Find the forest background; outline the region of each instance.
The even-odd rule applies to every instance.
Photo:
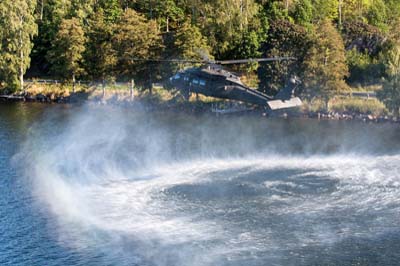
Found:
[[[171,76],[174,71],[183,68],[184,64],[139,61],[134,59],[233,59],[286,56],[295,57],[295,61],[285,61],[262,64],[252,63],[233,67],[235,71],[241,72],[250,84],[269,94],[275,94],[294,74],[302,80],[301,95],[308,100],[319,99],[327,103],[332,99],[355,88],[367,89],[375,88],[379,98],[390,112],[399,113],[400,105],[400,1],[395,0],[163,0],[0,0],[0,89],[9,93],[24,89],[24,78],[57,78],[69,83],[79,79],[106,82],[134,80],[143,87]]]

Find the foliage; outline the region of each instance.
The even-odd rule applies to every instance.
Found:
[[[387,37],[376,27],[363,22],[351,21],[343,23],[343,34],[344,38],[345,46],[347,50],[356,49],[360,52],[365,52],[372,56],[376,56],[384,49],[387,42]]]
[[[84,32],[79,20],[76,17],[71,19],[64,19],[62,20],[58,31],[52,44],[52,48],[49,52],[48,57],[52,65],[53,72],[59,76],[66,79],[70,77],[74,83],[76,76],[81,74],[85,71],[82,67],[83,55],[85,48],[86,39],[84,35]]]
[[[156,58],[184,58],[201,59],[207,57],[219,59],[230,59],[284,56],[296,57],[296,61],[291,61],[233,66],[233,70],[244,73],[249,79],[256,81],[258,76],[260,90],[273,94],[283,87],[291,75],[298,75],[303,81],[303,91],[306,96],[322,98],[326,101],[347,87],[346,83],[363,85],[376,83],[385,86],[381,96],[392,110],[395,99],[396,79],[385,70],[391,68],[390,55],[400,39],[400,2],[396,0],[226,0],[222,1],[200,0],[133,0],[0,0],[0,85],[15,89],[19,87],[26,70],[29,77],[58,75],[69,79],[75,75],[87,79],[105,80],[112,79],[125,80],[133,78],[140,83],[166,77],[181,66],[138,61],[133,59]]]
[[[23,89],[23,77],[30,64],[30,54],[33,46],[32,41],[33,37],[37,34],[37,26],[34,20],[34,13],[36,6],[36,1],[30,0],[1,0],[0,5],[0,81],[4,81],[4,85],[13,91],[18,88]]]
[[[105,14],[101,8],[92,16],[92,17],[89,21],[89,26],[87,30],[88,40],[85,56],[85,68],[89,76],[94,79],[108,80],[112,79],[117,61],[116,52],[112,46],[112,38],[114,31],[112,24],[110,22],[110,15]]]
[[[376,59],[372,58],[369,54],[364,52],[359,52],[355,47],[353,49],[346,51],[346,58],[347,64],[349,68],[349,75],[347,79],[348,83],[353,84],[357,83],[364,86],[370,84],[376,83],[380,81],[385,72],[384,68],[384,64],[380,58]]]
[[[338,1],[336,0],[314,0],[314,21],[317,23],[321,23],[321,21],[327,20],[332,21],[336,20],[338,17]]]
[[[202,60],[210,58],[211,48],[208,46],[206,38],[202,35],[199,28],[189,22],[185,22],[181,28],[176,32],[175,41],[175,45],[177,49],[179,56],[185,59],[193,59]]]
[[[142,15],[133,10],[128,8],[114,27],[113,44],[114,48],[118,57],[118,66],[116,70],[119,75],[129,79],[133,78],[133,75],[141,74],[145,76],[155,70],[146,66],[146,62],[139,60],[142,59],[148,59],[157,58],[163,46],[157,23],[153,20],[148,20]]]
[[[313,37],[313,43],[306,57],[305,62],[306,67],[305,72],[305,82],[308,89],[308,93],[311,98],[316,96],[324,99],[327,104],[332,97],[341,92],[346,90],[347,86],[344,79],[348,74],[348,69],[346,64],[345,51],[342,39],[340,35],[329,20],[325,20],[319,24]]]
[[[279,89],[283,87],[290,76],[295,75],[302,76],[304,66],[303,61],[310,44],[309,35],[304,27],[297,25],[285,20],[272,21],[268,33],[268,39],[262,45],[262,55],[265,57],[292,57],[297,59],[294,60],[279,61],[261,65],[258,71],[260,82],[260,90],[267,92],[269,94],[276,94]]]
[[[388,52],[387,57],[387,73],[388,77],[383,84],[383,89],[378,92],[378,97],[383,101],[390,111],[400,114],[400,45],[396,45],[392,50]]]
[[[298,0],[295,5],[295,7],[291,15],[294,19],[297,24],[307,27],[311,25],[313,18],[313,8],[312,1],[310,0]]]

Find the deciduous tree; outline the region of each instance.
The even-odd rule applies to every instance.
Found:
[[[6,86],[12,89],[20,88],[22,91],[24,84],[24,75],[30,64],[30,54],[33,46],[32,39],[37,33],[37,25],[35,22],[34,14],[36,6],[36,1],[32,0],[1,0],[0,5],[0,78],[5,80]]]
[[[329,20],[323,20],[318,26],[313,37],[312,45],[308,52],[304,63],[305,65],[305,83],[308,89],[309,96],[322,98],[325,102],[328,109],[328,103],[331,98],[342,91],[346,91],[348,87],[344,80],[348,73],[348,68],[346,62],[345,51],[342,38],[337,30]]]
[[[132,9],[127,9],[115,26],[115,32],[113,36],[113,45],[117,52],[118,58],[118,68],[119,74],[130,79],[133,75],[137,75],[143,79],[146,74],[151,74],[153,70],[145,67],[147,63],[137,60],[140,59],[151,59],[156,58],[161,51],[163,46],[161,37],[155,20],[148,20],[142,15],[141,15]]]
[[[258,70],[258,74],[260,82],[260,90],[261,90],[270,94],[276,94],[279,89],[281,89],[292,75],[301,75],[303,71],[303,65],[302,63],[310,45],[309,36],[305,28],[285,20],[271,21],[267,39],[262,46],[262,55],[265,57],[292,57],[297,59],[295,60],[289,60],[279,61],[262,64]]]
[[[113,27],[110,21],[110,14],[104,14],[103,9],[99,8],[89,21],[87,32],[87,36],[88,40],[84,56],[85,58],[85,66],[87,74],[92,78],[104,81],[112,78],[115,73],[114,68],[117,62],[117,54],[112,45],[112,38],[114,31]]]
[[[84,69],[82,68],[83,54],[85,50],[86,36],[85,38],[84,32],[79,19],[75,18],[70,19],[64,19],[61,23],[55,39],[53,42],[52,48],[49,53],[48,56],[53,65],[52,66],[54,73],[63,78],[71,78],[74,85],[77,76],[83,73]]]
[[[199,28],[189,22],[185,22],[181,28],[176,32],[176,36],[175,45],[178,51],[180,57],[187,59],[193,59],[202,60],[210,58],[210,52],[211,48],[208,46],[206,38],[202,34],[199,29]]]
[[[387,72],[387,77],[383,85],[383,89],[378,92],[378,98],[385,103],[388,109],[396,113],[396,114],[400,114],[400,45],[396,45],[388,52],[386,60]]]

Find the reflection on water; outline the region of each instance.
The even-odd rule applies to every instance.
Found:
[[[8,216],[0,221],[0,228],[8,240],[6,245],[0,243],[0,260],[3,264],[22,265],[39,257],[48,264],[125,265],[395,265],[399,258],[400,235],[398,225],[400,211],[399,126],[326,121],[294,120],[271,120],[253,116],[230,117],[216,117],[166,113],[149,113],[105,107],[87,107],[11,105],[0,107],[0,127],[1,155],[8,160],[0,168],[8,194],[1,202],[1,212]],[[26,260],[12,259],[22,254],[29,254],[30,248],[36,256],[26,255]],[[27,238],[31,240],[29,245],[18,245]],[[27,217],[21,225],[17,217]],[[12,169],[9,160],[14,153]]]

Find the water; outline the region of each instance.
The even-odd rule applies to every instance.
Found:
[[[294,120],[273,120],[257,117],[216,117],[166,113],[147,113],[143,111],[91,106],[78,107],[25,104],[0,105],[0,265],[283,265],[398,265],[400,260],[400,167],[400,135],[398,126],[326,121]]]

